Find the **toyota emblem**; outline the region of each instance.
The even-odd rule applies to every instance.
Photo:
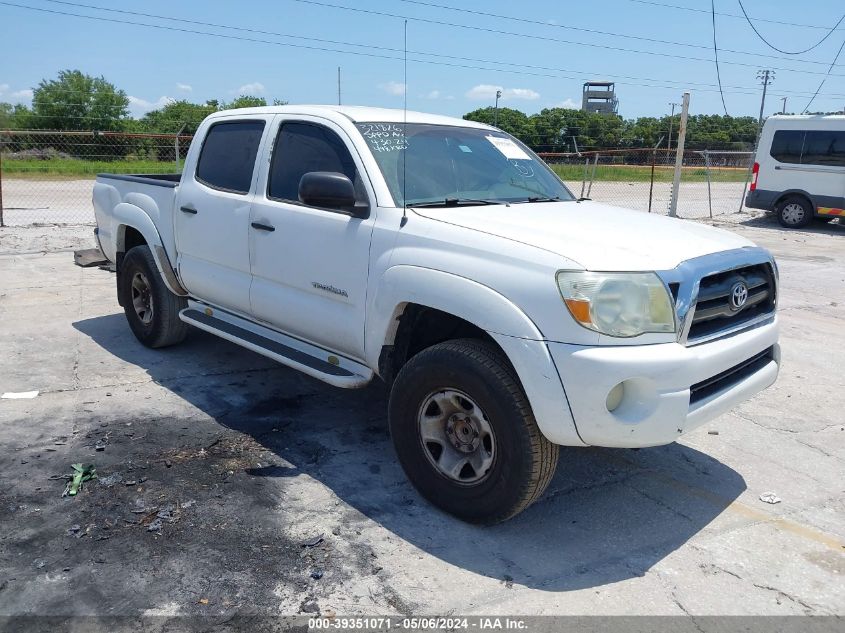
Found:
[[[741,310],[745,305],[748,299],[748,287],[744,281],[738,281],[732,287],[730,293],[730,305],[732,310],[737,311]]]

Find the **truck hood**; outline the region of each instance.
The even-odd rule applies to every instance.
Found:
[[[752,242],[727,231],[689,221],[615,207],[590,201],[576,202],[563,202],[414,209],[421,216],[537,247],[560,255],[581,265],[588,270],[619,271],[668,270],[689,259],[722,251],[752,246]]]

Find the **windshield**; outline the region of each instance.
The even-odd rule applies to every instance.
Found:
[[[458,202],[476,203],[505,202],[509,203],[557,200],[574,200],[574,196],[544,162],[519,141],[504,132],[467,127],[425,124],[381,123],[357,123],[358,128],[374,156],[397,206],[452,205]]]

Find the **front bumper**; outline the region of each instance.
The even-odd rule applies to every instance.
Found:
[[[549,347],[564,386],[579,436],[586,444],[611,447],[642,447],[668,444],[687,432],[727,411],[775,382],[779,368],[778,324],[776,315],[771,321],[735,335],[691,347],[675,343],[635,346],[605,346],[595,347],[550,343]],[[607,409],[608,394],[620,383],[624,383],[622,401],[612,412]],[[690,386],[702,384],[724,373],[728,375],[706,389],[698,392],[692,404]],[[765,355],[753,365],[732,375],[728,371],[759,355]]]

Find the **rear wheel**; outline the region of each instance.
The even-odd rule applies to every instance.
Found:
[[[777,204],[776,211],[779,223],[784,227],[789,228],[800,228],[806,226],[813,220],[814,214],[814,210],[812,205],[805,197],[794,195],[785,198]]]
[[[526,397],[511,366],[495,347],[482,341],[465,339],[438,344],[417,354],[402,368],[392,388],[389,406],[390,432],[401,464],[411,482],[425,498],[438,507],[466,521],[489,524],[505,520],[519,513],[541,496],[552,478],[558,459],[558,446],[551,443],[540,432]]]
[[[161,278],[151,251],[147,245],[133,247],[127,252],[123,259],[118,277],[118,293],[131,329],[138,340],[147,347],[156,348],[168,346],[181,342],[187,334],[188,326],[178,318],[179,311],[187,307],[187,301],[183,298],[173,294],[166,286]]]

